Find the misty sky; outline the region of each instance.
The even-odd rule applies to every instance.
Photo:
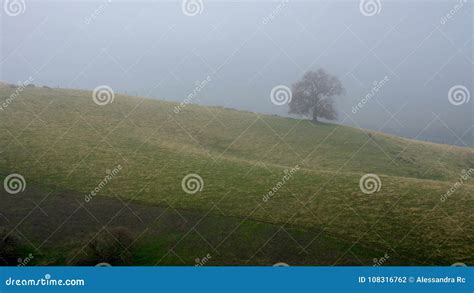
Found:
[[[181,102],[193,91],[197,81],[204,81],[208,76],[212,79],[195,98],[193,103],[228,107],[264,113],[286,115],[287,106],[275,106],[270,99],[270,90],[277,85],[291,85],[308,70],[322,68],[339,77],[346,89],[346,96],[336,97],[340,123],[412,137],[462,145],[474,143],[473,134],[473,21],[472,4],[455,1],[378,1],[380,12],[368,17],[361,12],[359,1],[238,1],[228,2],[203,0],[200,14],[191,17],[184,14],[181,1],[90,1],[86,2],[58,1],[26,1],[24,13],[15,17],[1,13],[1,79],[13,83],[33,77],[35,84],[57,87],[91,89],[104,84],[119,92]],[[471,101],[457,106],[450,103],[448,97],[450,87],[463,85],[470,91]],[[354,113],[353,107],[372,90],[375,81],[382,81],[386,76],[387,81],[363,107]]]

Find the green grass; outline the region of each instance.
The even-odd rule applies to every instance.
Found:
[[[455,262],[474,263],[474,227],[472,223],[474,180],[468,181],[444,203],[439,198],[458,180],[462,170],[474,169],[474,149],[420,142],[333,124],[314,124],[308,121],[219,108],[188,105],[179,113],[173,113],[175,103],[116,95],[113,103],[102,107],[94,104],[90,92],[75,90],[28,88],[0,114],[0,149],[0,174],[21,173],[29,184],[50,191],[64,190],[86,195],[105,177],[105,171],[121,164],[122,170],[97,196],[116,196],[152,205],[169,205],[178,209],[190,209],[240,219],[247,219],[276,226],[287,224],[299,229],[323,232],[349,247],[356,242],[354,249],[395,252],[414,261],[448,265]],[[187,195],[181,188],[181,179],[188,173],[198,173],[204,179],[204,190],[194,195]],[[369,195],[361,193],[358,180],[366,173],[377,173],[383,182],[380,192]],[[296,166],[302,167],[269,201],[265,202],[261,198],[281,180],[285,170]],[[151,238],[143,241],[142,252],[159,243]],[[14,90],[3,87],[0,91],[0,101],[6,99]],[[264,235],[261,228],[257,229],[243,242],[251,243],[253,234]],[[144,264],[144,255],[138,252],[137,263]],[[239,250],[240,241],[226,250]]]

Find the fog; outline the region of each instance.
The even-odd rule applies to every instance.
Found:
[[[35,84],[66,88],[93,89],[99,85],[108,85],[116,92],[181,102],[194,90],[197,81],[210,80],[191,101],[196,104],[228,107],[261,113],[287,115],[288,105],[277,106],[270,100],[270,91],[277,85],[290,85],[301,78],[305,71],[322,68],[339,77],[346,90],[346,94],[336,98],[339,118],[334,122],[418,139],[473,147],[473,101],[468,101],[473,92],[473,27],[472,4],[458,1],[372,1],[377,6],[375,15],[361,7],[359,1],[272,1],[196,1],[199,13],[191,16],[184,13],[181,1],[115,1],[111,2],[26,1],[23,13],[14,17],[1,13],[1,80],[14,83],[33,77]],[[463,101],[455,105],[448,98],[449,89],[458,85],[465,86]],[[374,92],[374,82],[387,81]]]

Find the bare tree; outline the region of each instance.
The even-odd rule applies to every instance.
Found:
[[[332,96],[339,95],[346,93],[339,79],[335,76],[328,74],[324,69],[319,69],[316,71],[309,71],[305,73],[302,79],[292,85],[292,99],[289,104],[289,113],[303,115],[313,119],[314,123],[318,121],[318,117],[324,118],[330,120],[335,120],[337,117],[337,113],[334,107],[334,102]]]

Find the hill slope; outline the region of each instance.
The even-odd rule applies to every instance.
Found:
[[[35,186],[47,191],[65,191],[86,196],[100,184],[106,173],[120,165],[122,169],[99,191],[97,196],[109,196],[152,205],[168,205],[177,209],[190,209],[222,216],[265,222],[285,227],[297,227],[311,231],[323,231],[349,244],[349,249],[344,253],[351,253],[351,247],[363,246],[371,250],[404,257],[406,263],[450,264],[456,262],[474,263],[472,212],[474,205],[472,181],[467,181],[445,201],[439,200],[461,176],[461,171],[474,168],[474,149],[418,142],[331,124],[314,124],[308,121],[271,116],[214,107],[180,106],[174,103],[117,95],[111,104],[99,106],[93,102],[91,93],[86,91],[36,88],[27,88],[0,112],[0,145],[2,153],[0,160],[0,174],[20,173],[27,179],[27,186]],[[359,180],[365,173],[374,173],[381,177],[381,190],[373,194],[364,194],[359,187]],[[203,177],[203,190],[191,196],[183,191],[181,180],[191,172]],[[0,101],[9,98],[15,89],[3,87],[0,91]],[[285,174],[296,166],[300,168],[282,183]],[[275,194],[263,197],[276,187]]]

